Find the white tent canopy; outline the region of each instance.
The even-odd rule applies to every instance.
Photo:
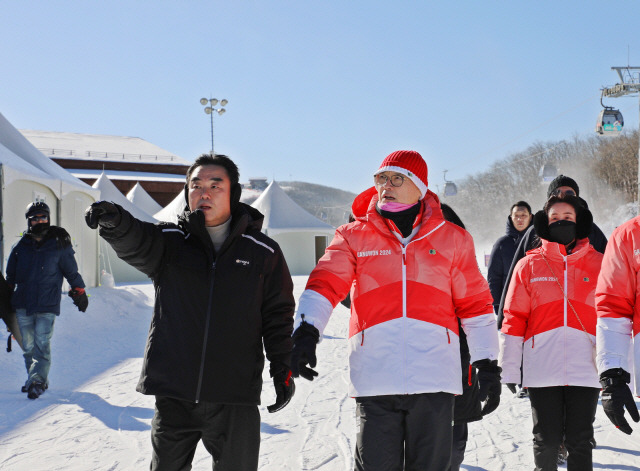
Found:
[[[154,214],[154,219],[155,217],[158,221],[171,222],[177,224],[179,215],[182,214],[186,207],[185,197],[184,196],[184,191],[180,191],[172,201],[166,206],[158,212]]]
[[[305,210],[292,200],[280,186],[274,181],[272,182],[262,194],[253,202],[252,206],[260,211],[265,217],[263,225],[263,232],[270,236],[284,232],[323,232],[330,231],[332,235],[335,230],[332,226],[320,220]]]
[[[75,177],[43,154],[32,144],[0,113],[0,143],[27,162],[55,179],[59,180],[58,187],[55,191],[57,197],[60,198],[72,191],[80,191],[92,195],[96,200],[100,194],[92,190],[90,186]]]
[[[64,227],[70,234],[80,273],[88,286],[95,286],[98,282],[98,245],[96,232],[88,228],[84,222],[84,209],[99,197],[99,192],[73,176],[41,153],[0,113],[0,161],[2,168],[1,208],[2,212],[2,262],[4,267],[13,244],[19,239],[26,226],[24,212],[27,205],[35,200],[47,202],[51,209],[50,219],[52,224]]]
[[[93,185],[93,188],[100,190],[101,196],[101,200],[113,202],[121,206],[136,218],[143,221],[154,223],[158,221],[154,217],[135,205],[125,197],[109,179],[103,172]]]
[[[324,253],[329,241],[333,237],[335,230],[332,226],[321,221],[305,210],[292,200],[274,180],[256,201],[251,205],[265,215],[262,231],[277,242],[281,248],[290,271],[292,275],[308,275],[316,265],[317,261]]]
[[[101,269],[112,274],[115,282],[147,281],[148,277],[119,258],[109,244],[101,240]],[[104,201],[110,201],[117,204],[130,213],[137,219],[147,222],[155,223],[157,220],[127,199],[108,178],[104,173],[94,182],[93,187],[101,191],[101,199]]]
[[[155,201],[140,184],[138,181],[133,188],[127,193],[126,198],[130,201],[135,205],[150,215],[154,214],[162,209],[162,206]]]

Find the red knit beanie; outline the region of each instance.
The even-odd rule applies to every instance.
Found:
[[[415,151],[400,150],[389,154],[383,161],[379,168],[374,175],[388,171],[396,172],[408,177],[417,186],[421,193],[421,199],[424,198],[428,188],[428,171],[426,163],[420,154]]]

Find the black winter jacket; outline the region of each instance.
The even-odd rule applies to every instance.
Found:
[[[507,216],[506,234],[498,239],[493,246],[488,267],[487,279],[493,299],[494,314],[498,312],[502,291],[506,283],[510,266],[519,243],[527,230],[518,231],[513,224],[511,217]]]
[[[532,225],[527,231],[517,247],[516,252],[511,262],[505,285],[501,294],[499,307],[497,313],[498,317],[497,319],[498,329],[501,329],[504,316],[504,305],[509,285],[513,272],[518,261],[526,256],[526,252],[540,246],[541,242]],[[607,243],[607,238],[597,225],[593,222],[590,234],[588,236],[590,244],[599,252],[604,254]]]
[[[217,254],[205,227],[202,211],[186,212],[180,216],[178,224],[165,223],[155,224],[139,221],[119,206],[122,217],[120,224],[112,229],[100,228],[100,234],[114,249],[119,257],[149,276],[154,283],[156,299],[144,359],[143,368],[137,390],[144,394],[171,397],[189,401],[247,405],[259,405],[264,363],[263,346],[273,369],[290,368],[294,308],[293,283],[279,245],[259,231],[264,217],[255,209],[241,203],[233,213],[230,233]]]

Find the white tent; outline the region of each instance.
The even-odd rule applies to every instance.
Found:
[[[291,199],[274,180],[252,205],[265,216],[262,231],[277,242],[283,251],[287,264],[292,275],[308,275],[316,265],[318,259],[323,255],[328,243],[335,233],[335,228],[325,223],[306,211]]]
[[[126,198],[130,201],[135,205],[150,215],[154,214],[162,209],[162,206],[155,201],[140,184],[138,181],[131,190],[127,193]]]
[[[65,228],[71,236],[80,272],[87,286],[95,286],[98,281],[98,235],[84,224],[84,209],[99,198],[99,192],[74,177],[40,152],[0,113],[0,161],[2,169],[2,262],[4,267],[12,246],[18,239],[26,227],[24,213],[27,205],[36,200],[46,202],[51,209],[51,223]]]
[[[180,191],[172,201],[166,206],[158,212],[154,214],[154,219],[155,217],[158,221],[171,222],[177,224],[178,220],[178,216],[185,210],[186,206],[184,191]]]
[[[114,250],[103,240],[101,240],[101,256],[100,265],[101,269],[112,274],[116,283],[136,281],[145,281],[149,278],[144,274],[118,258]],[[158,221],[155,218],[139,208],[126,198],[108,178],[103,172],[93,185],[93,188],[100,190],[102,200],[114,202],[122,207],[130,213],[137,219],[144,221],[154,223]]]

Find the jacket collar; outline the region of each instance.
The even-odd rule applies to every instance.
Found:
[[[355,198],[352,207],[352,212],[356,220],[372,225],[382,234],[389,237],[394,237],[387,225],[383,217],[377,212],[376,207],[378,200],[378,195],[375,187],[371,187],[360,194]],[[421,214],[422,222],[417,234],[412,239],[418,238],[426,234],[444,222],[444,218],[440,206],[440,202],[436,194],[428,190],[421,202]]]
[[[563,260],[565,256],[573,259],[577,259],[583,257],[588,252],[590,245],[588,238],[578,240],[572,253],[567,255],[565,246],[558,243],[549,241],[545,239],[540,239],[543,245],[539,248],[529,252],[539,251],[541,253],[551,259],[558,260]]]

